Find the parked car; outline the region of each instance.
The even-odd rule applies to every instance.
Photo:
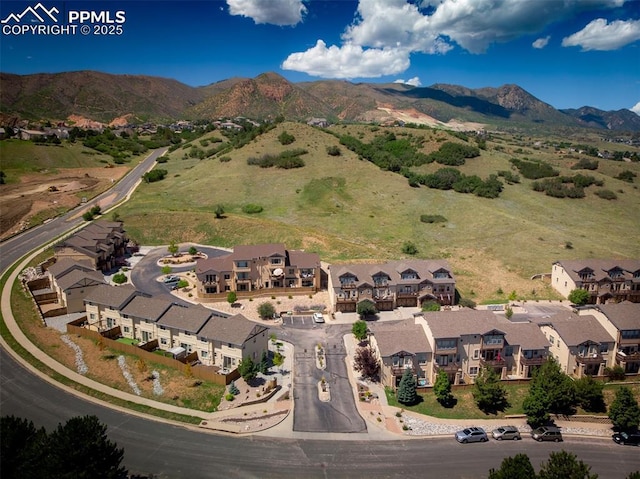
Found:
[[[487,435],[483,428],[479,427],[470,427],[460,431],[455,432],[455,438],[458,442],[462,443],[475,442],[486,442],[488,439]]]
[[[313,313],[313,321],[316,323],[323,323],[325,322],[323,314],[318,312],[314,312],[316,313]]]
[[[627,432],[620,432],[612,435],[612,440],[618,444],[640,446],[640,432],[629,433]]]
[[[556,427],[550,426],[545,426],[533,430],[531,434],[533,438],[537,441],[550,441],[559,442],[563,440],[560,429]]]
[[[517,427],[513,426],[503,426],[497,428],[492,431],[492,435],[494,439],[499,440],[521,440],[521,435]]]
[[[180,279],[178,276],[174,275],[167,275],[163,280],[163,281],[165,284],[174,283],[178,282]]]

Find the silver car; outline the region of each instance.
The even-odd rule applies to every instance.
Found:
[[[492,437],[497,440],[521,440],[521,435],[518,429],[514,426],[503,426],[497,428],[492,431]]]
[[[485,442],[488,440],[487,435],[483,428],[479,427],[470,427],[460,431],[455,432],[455,438],[458,442],[462,443],[477,442]]]

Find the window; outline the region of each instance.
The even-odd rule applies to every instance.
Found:
[[[549,335],[549,341],[551,345],[554,345],[555,341],[555,339],[553,335]]]
[[[504,350],[504,356],[507,357],[513,356],[513,346],[506,346]]]
[[[436,341],[436,345],[437,349],[455,349],[457,346],[457,340],[455,339],[442,339]]]
[[[479,357],[479,349],[474,349],[473,354],[473,359],[478,359]]]
[[[167,345],[168,343],[168,342],[167,338],[162,338],[161,337],[160,342],[163,345]]]
[[[200,355],[202,358],[207,358],[208,356],[208,351],[202,351],[201,350]]]
[[[91,320],[95,320],[96,318],[96,317],[95,313],[90,313],[90,318]]]
[[[608,351],[608,343],[603,343],[600,345],[599,352],[602,353],[607,353]]]
[[[244,261],[244,260],[242,261],[238,261],[236,262],[236,266],[239,268],[247,268],[248,266],[248,261]]]
[[[636,329],[638,330],[625,330],[621,331],[621,337],[624,339],[635,339],[640,338],[640,329]]]
[[[478,367],[470,367],[469,370],[469,374],[472,376],[477,376],[478,372]]]
[[[126,326],[124,326],[123,329],[124,333],[129,333],[130,331],[130,327]]]

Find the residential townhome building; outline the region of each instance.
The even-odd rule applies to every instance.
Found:
[[[401,307],[417,307],[428,301],[435,301],[442,305],[452,305],[455,301],[455,279],[447,261],[441,260],[406,260],[377,264],[335,264],[329,266],[329,284],[328,289],[333,310],[339,312],[356,312],[358,303],[365,301],[373,302],[378,311],[386,311]]]
[[[566,298],[573,289],[586,289],[589,293],[588,304],[602,304],[610,302],[617,302],[628,301],[640,304],[640,260],[616,260],[588,259],[586,260],[565,260],[555,262],[552,267],[552,286]]]
[[[135,297],[144,294],[138,291],[132,286],[127,284],[119,286],[104,285],[100,285],[95,288],[85,296],[84,302],[87,315],[88,328],[101,333],[119,326],[122,324],[122,311],[127,304]]]
[[[78,261],[87,261],[93,269],[105,272],[115,267],[119,259],[124,257],[128,240],[126,233],[120,221],[96,220],[53,247],[56,259],[68,258]]]
[[[452,384],[473,383],[482,368],[493,368],[501,379],[514,379],[531,377],[532,372],[543,363],[548,354],[549,345],[544,336],[536,325],[527,322],[513,323],[505,318],[487,310],[462,309],[455,311],[423,312],[415,315],[416,323],[423,327],[434,358],[427,366],[427,379],[432,385],[440,371],[446,371]]]
[[[124,307],[121,311],[120,318],[120,324],[122,336],[128,338],[137,340],[146,343],[157,338],[161,349],[169,350],[172,346],[170,339],[165,336],[159,339],[156,330],[158,321],[167,311],[173,303],[166,299],[154,297],[142,296],[135,296]]]
[[[321,287],[321,268],[319,256],[315,253],[308,253],[303,251],[287,250],[283,244],[236,245],[233,252],[227,255],[198,261],[196,269],[197,287],[197,298],[218,300],[225,297],[230,292],[236,292],[239,297],[249,297],[265,294],[283,295],[316,293]]]
[[[161,349],[173,350],[175,348],[182,348],[188,354],[198,351],[198,357],[202,356],[200,352],[209,350],[206,340],[198,337],[198,333],[212,316],[212,311],[199,305],[189,306],[176,304],[172,304],[159,319],[156,323],[156,339],[158,339],[160,345],[169,344],[169,349],[161,346]]]
[[[208,346],[206,351],[199,351],[199,357],[203,364],[219,367],[223,373],[236,369],[242,359],[250,357],[255,364],[260,361],[263,351],[268,351],[268,342],[269,328],[260,324],[251,321],[240,313],[230,317],[211,317],[198,334],[200,340]]]
[[[604,375],[604,368],[612,366],[615,358],[614,338],[600,323],[593,315],[580,316],[573,312],[568,311],[559,313],[547,318],[542,318],[536,321],[549,343],[549,352],[557,361],[564,372],[578,379],[586,375],[599,376]]]
[[[416,379],[416,384],[421,387],[429,385],[427,378],[427,368],[432,359],[432,352],[423,328],[411,318],[406,320],[371,324],[369,342],[380,362],[380,380],[382,385],[395,389],[399,386],[400,381],[406,369],[410,369]]]
[[[626,374],[640,374],[640,303],[633,303],[627,301],[620,303],[611,303],[591,306],[577,310],[579,315],[593,315],[615,340],[615,364],[623,368]]]
[[[76,261],[70,258],[63,258],[48,267],[47,272],[52,290],[56,293],[58,304],[65,309],[67,314],[86,311],[84,299],[94,288],[106,284],[103,274],[94,270],[88,262]]]

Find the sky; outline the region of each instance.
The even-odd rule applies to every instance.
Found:
[[[294,82],[334,79],[377,83],[404,82],[418,87],[444,83],[476,88],[517,84],[541,100],[559,109],[591,106],[604,110],[630,109],[640,115],[640,0],[124,0],[58,1],[39,0],[20,2],[1,0],[0,72],[22,74],[91,70],[120,74],[140,74],[171,78],[192,86],[202,86],[233,77],[254,77],[265,72],[275,72]]]

